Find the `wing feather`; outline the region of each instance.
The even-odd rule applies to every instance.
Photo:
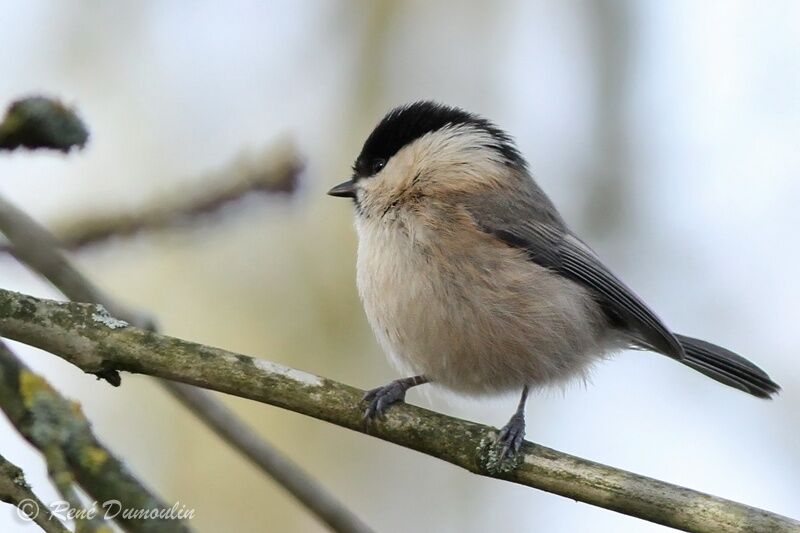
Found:
[[[608,316],[611,322],[622,326],[641,347],[648,348],[678,359],[684,359],[683,349],[677,339],[649,307],[599,260],[592,250],[563,227],[558,227],[539,221],[527,221],[502,225],[483,222],[472,212],[477,225],[485,232],[493,235],[508,245],[525,250],[530,260],[580,284],[589,290]]]

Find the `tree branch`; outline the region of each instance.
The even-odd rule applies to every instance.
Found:
[[[0,500],[15,506],[20,517],[24,514],[31,521],[35,523],[46,533],[69,533],[68,529],[55,517],[51,513],[48,508],[36,495],[26,481],[21,469],[8,461],[0,454]]]
[[[269,443],[263,440],[233,412],[202,389],[176,382],[163,382],[169,385],[168,390],[214,432],[271,477],[335,532],[367,533],[373,531],[297,465]]]
[[[218,212],[247,196],[258,194],[267,195],[289,195],[296,191],[304,166],[294,147],[288,143],[281,143],[264,150],[255,157],[243,154],[191,185],[184,184],[162,193],[145,207],[128,213],[91,216],[74,221],[56,223],[54,231],[63,247],[71,250],[100,243],[112,238],[129,237],[145,231],[155,231],[184,225],[206,215]]]
[[[211,397],[208,392],[175,382],[158,380],[164,388],[187,407],[206,425],[282,486],[296,499],[333,530],[342,533],[369,533],[370,528],[297,465],[260,437],[220,402]],[[155,320],[140,312],[133,312],[110,298],[79,271],[59,248],[56,239],[46,230],[24,212],[0,197],[0,230],[12,244],[10,251],[21,262],[42,275],[71,300],[97,303],[112,311],[113,315],[144,329],[156,330]],[[105,369],[97,374],[118,386],[120,379],[115,369]]]
[[[82,503],[75,486],[75,477],[72,472],[60,444],[60,440],[52,435],[45,436],[43,432],[41,438],[37,443],[47,465],[48,475],[56,489],[63,499],[68,504],[69,508],[75,510],[82,509]],[[98,515],[91,518],[79,514],[75,519],[75,533],[94,533],[100,531],[104,521]],[[3,344],[0,348],[0,359],[5,348]],[[54,424],[51,429],[56,429],[58,425]],[[36,379],[42,379],[38,375]],[[40,432],[45,430],[40,428]]]
[[[111,317],[100,306],[39,299],[0,289],[0,335],[49,351],[89,372],[105,368],[141,373],[194,385],[274,405],[380,438],[447,461],[477,474],[522,484],[675,528],[699,532],[740,532],[745,531],[800,532],[800,522],[769,512],[572,456],[532,443],[524,443],[519,463],[512,469],[499,472],[495,465],[495,429],[404,404],[392,408],[383,421],[366,426],[362,419],[361,391],[337,382],[263,360],[138,329]]]
[[[0,342],[0,406],[11,422],[26,439],[43,453],[48,460],[56,456],[65,463],[53,469],[56,475],[71,479],[57,479],[60,490],[71,484],[72,475],[87,492],[99,501],[119,500],[123,509],[138,510],[170,510],[168,506],[148,491],[127,469],[124,464],[98,441],[91,430],[90,425],[77,403],[67,401],[42,378],[28,369],[8,348],[4,343]],[[128,529],[137,532],[183,532],[189,530],[181,520],[131,518],[120,512],[116,519]]]

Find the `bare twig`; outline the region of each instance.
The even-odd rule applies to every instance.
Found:
[[[362,419],[361,391],[335,381],[259,359],[138,329],[110,317],[95,305],[56,302],[0,290],[0,335],[49,351],[89,372],[108,367],[174,380],[274,405],[377,437],[439,458],[478,474],[530,486],[580,501],[672,527],[697,532],[800,532],[800,522],[769,512],[576,457],[532,443],[525,443],[518,464],[510,470],[496,469],[495,429],[404,404],[391,408],[384,420],[366,427]]]
[[[0,150],[12,150],[22,147],[30,149],[55,149],[66,153],[73,147],[83,148],[88,139],[88,131],[74,110],[57,100],[36,96],[17,100],[10,105],[0,126]]]
[[[71,490],[71,476],[93,497],[102,502],[114,500],[120,501],[123,509],[169,512],[170,508],[143,486],[112,453],[97,440],[78,404],[66,400],[42,378],[28,369],[10,350],[4,343],[0,342],[0,406],[11,422],[28,441],[42,452],[48,460],[63,460],[64,464],[50,467],[59,488],[69,496],[68,500],[73,507],[81,505]],[[181,520],[168,518],[163,515],[144,519],[121,513],[115,518],[130,531],[145,532],[189,531]]]
[[[101,289],[88,281],[59,248],[60,244],[55,237],[26,213],[0,196],[0,233],[4,234],[10,245],[9,250],[18,260],[46,278],[68,298],[76,301],[100,303],[114,315],[146,329],[154,327],[154,320],[144,313],[131,311],[126,307],[117,304]]]
[[[172,384],[167,388],[175,397],[196,414],[198,418],[228,443],[248,458],[277,482],[333,530],[341,532],[367,532],[372,530],[329,493],[320,487],[315,480],[300,470],[298,466],[258,435],[220,402],[215,400],[204,390],[177,382],[164,382]]]
[[[249,195],[258,194],[273,195],[294,193],[304,166],[292,145],[282,143],[262,151],[256,158],[246,155],[239,156],[219,170],[188,186],[182,185],[169,192],[163,193],[149,203],[147,207],[125,214],[116,213],[83,218],[77,221],[56,223],[54,232],[65,248],[74,249],[96,244],[112,238],[132,236],[141,232],[158,230],[180,226],[205,215],[218,212],[227,206]]]
[[[204,391],[170,381],[159,381],[169,392],[193,411],[198,418],[280,484],[302,504],[336,532],[357,533],[371,531],[366,525],[297,465],[259,437],[233,413]],[[68,298],[74,301],[99,303],[109,310],[112,315],[144,329],[155,330],[155,321],[143,313],[131,311],[109,298],[76,268],[59,248],[55,238],[28,215],[0,197],[0,230],[12,245],[10,250],[15,257],[34,271],[44,276]],[[119,384],[119,376],[115,369],[103,368],[94,372],[115,384]]]
[[[36,495],[26,481],[22,470],[0,455],[0,500],[15,506],[21,518],[23,513],[27,519],[35,523],[46,533],[69,533],[69,531],[57,518],[53,516],[49,509]]]

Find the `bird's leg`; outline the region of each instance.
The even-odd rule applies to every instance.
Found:
[[[371,419],[383,414],[389,405],[404,400],[406,391],[415,386],[429,382],[428,378],[422,375],[395,380],[386,385],[371,390],[366,393],[361,401],[369,403],[364,414],[364,419]]]
[[[509,421],[501,430],[499,434],[497,443],[502,446],[500,457],[501,462],[507,457],[515,456],[519,451],[524,440],[525,432],[525,408],[529,387],[524,386],[519,403],[516,411]]]

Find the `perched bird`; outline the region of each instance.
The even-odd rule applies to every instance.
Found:
[[[357,285],[370,325],[387,355],[410,376],[367,392],[365,418],[381,414],[390,404],[403,400],[407,389],[430,381],[462,394],[475,395],[520,391],[518,409],[498,435],[503,458],[517,453],[525,435],[524,409],[529,390],[582,376],[593,363],[623,349],[643,349],[663,354],[718,381],[761,398],[768,398],[780,389],[764,371],[737,354],[716,345],[672,332],[655,313],[598,259],[597,255],[569,229],[551,201],[534,181],[526,163],[510,136],[486,119],[463,110],[424,100],[391,110],[368,136],[353,167],[353,178],[329,190],[331,196],[351,198],[355,206],[355,224],[358,236]]]

